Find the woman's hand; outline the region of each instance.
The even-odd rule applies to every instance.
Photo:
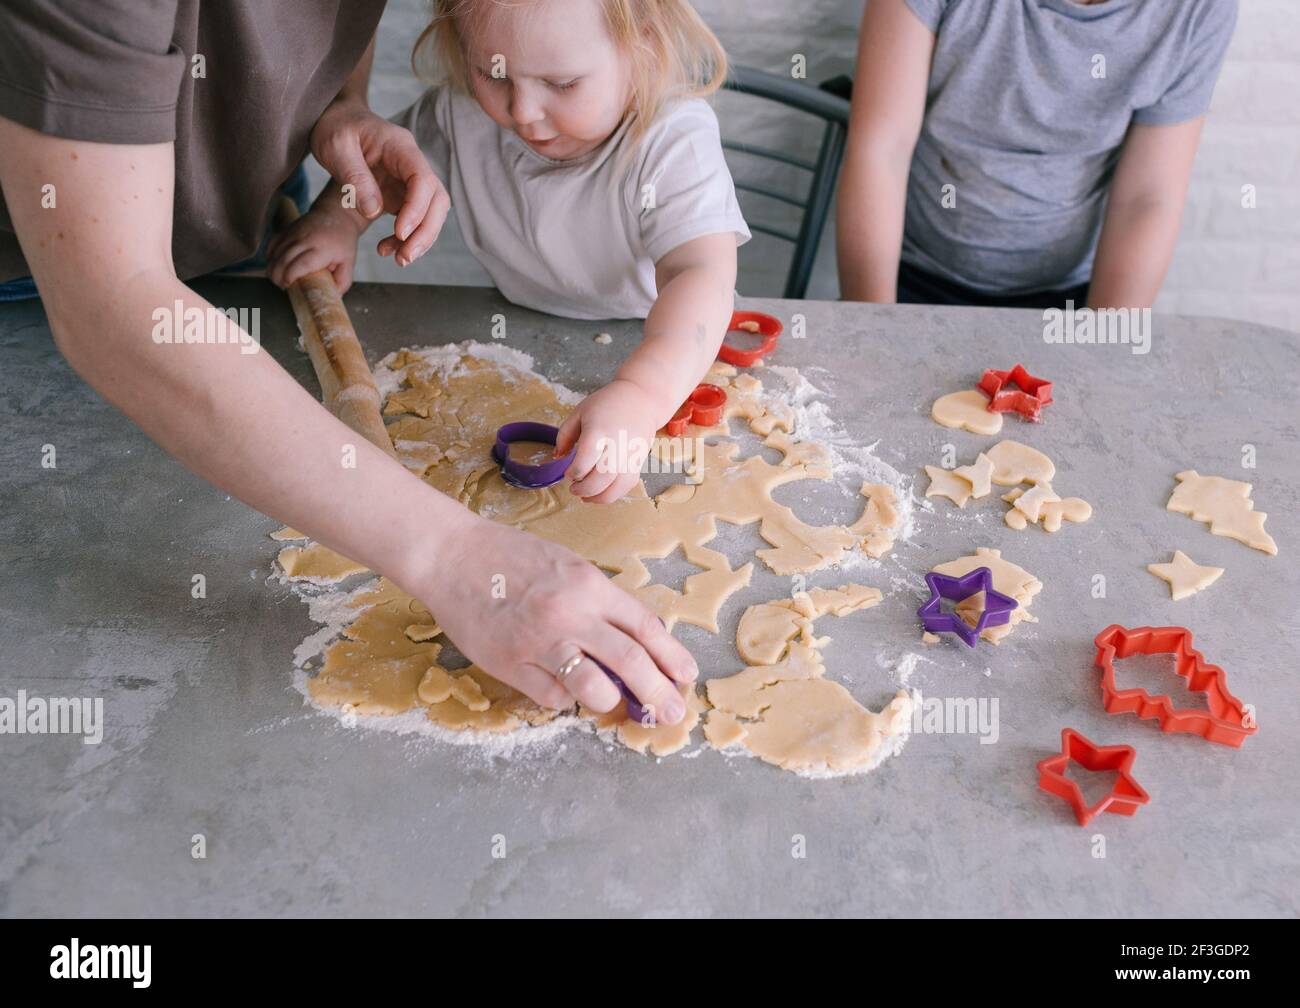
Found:
[[[566,455],[576,442],[577,449],[574,461],[566,473],[572,480],[570,491],[590,503],[608,503],[623,497],[640,479],[640,473],[657,431],[667,420],[662,402],[628,379],[616,379],[609,384],[588,396],[578,405],[560,427],[556,447],[557,456]]]
[[[692,683],[699,673],[691,655],[642,604],[609,581],[596,567],[565,548],[509,526],[477,518],[448,542],[435,570],[422,574],[425,585],[415,591],[462,653],[494,677],[518,689],[543,706],[558,709],[570,706],[575,698],[594,711],[606,712],[621,702],[621,694],[605,674],[586,656],[561,683],[554,676],[574,655],[594,656],[617,674],[659,723],[677,723],[685,714],[685,703],[674,683]]]
[[[405,267],[431,248],[445,221],[451,202],[443,184],[437,179],[411,133],[372,112],[362,101],[338,99],[328,107],[315,124],[310,137],[311,152],[339,186],[354,186],[350,201],[366,220],[374,220],[385,212],[396,215],[393,234],[381,240],[377,249],[381,255],[395,255],[398,265]]]
[[[322,269],[330,270],[340,294],[346,293],[352,284],[359,233],[354,216],[340,210],[330,210],[323,204],[318,205],[274,236],[267,247],[267,277],[280,287],[285,288],[306,274]]]

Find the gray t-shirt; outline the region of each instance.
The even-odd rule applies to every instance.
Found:
[[[582,319],[645,318],[657,298],[655,262],[673,249],[703,235],[734,232],[738,245],[750,239],[723,154],[716,115],[702,98],[679,101],[663,111],[633,150],[626,120],[603,144],[585,156],[566,161],[550,159],[533,150],[512,131],[500,128],[471,97],[438,85],[391,119],[411,130],[449,194],[466,243],[503,295],[514,303],[550,314]]]
[[[0,116],[50,136],[108,144],[174,143],[175,179],[171,252],[178,278],[186,279],[238,262],[257,250],[273,211],[277,192],[307,154],[310,131],[360,61],[383,12],[384,0],[115,0],[6,0],[0,4]],[[0,197],[0,282],[30,274],[4,202]],[[93,207],[72,207],[70,213],[93,214]],[[40,199],[40,194],[11,194],[10,198]]]
[[[1109,0],[1087,6],[1070,0],[906,0],[910,9],[936,34],[924,121],[910,167],[902,258],[904,262],[984,292],[1019,294],[1088,283],[1111,179],[1129,124],[1170,125],[1204,115],[1235,24],[1237,0]],[[955,207],[944,207],[945,186],[951,185]]]

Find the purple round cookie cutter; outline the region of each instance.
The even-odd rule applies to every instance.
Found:
[[[576,450],[572,450],[564,457],[536,465],[519,462],[509,459],[509,444],[522,441],[530,441],[556,445],[559,429],[551,425],[528,421],[506,423],[498,429],[491,455],[497,463],[506,482],[523,489],[539,489],[553,485],[562,479],[567,468],[572,464]]]
[[[916,611],[925,629],[933,633],[951,632],[957,635],[970,647],[975,647],[980,633],[988,627],[1003,625],[1010,621],[1012,611],[1019,607],[1016,600],[993,589],[991,568],[981,566],[958,578],[930,571],[924,578],[932,596]],[[943,600],[959,603],[981,592],[985,593],[985,606],[973,628],[956,613],[947,614],[942,611]]]
[[[656,722],[651,718],[632,692],[625,684],[618,675],[592,656],[588,655],[591,659],[609,678],[619,690],[626,702],[626,711],[628,719],[643,725],[653,726]],[[662,617],[659,617],[661,624],[667,626],[663,622]]]

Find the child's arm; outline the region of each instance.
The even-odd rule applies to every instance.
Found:
[[[898,268],[903,236],[907,182],[912,154],[923,120],[934,34],[909,10],[903,0],[872,0],[865,10],[861,26],[845,161],[839,187],[837,221],[837,252],[842,299],[891,303],[896,300]]]
[[[1089,292],[1089,306],[1096,307],[1150,308],[1158,294],[1174,250],[1204,116],[1175,126],[1133,125],[1125,141],[1111,185]]]
[[[619,499],[638,482],[645,452],[636,452],[623,457],[616,455],[621,430],[627,445],[649,447],[654,435],[688,397],[716,357],[733,312],[737,262],[735,233],[729,232],[701,236],[672,249],[655,263],[658,297],[646,319],[642,342],[617,371],[613,382],[584,399],[561,426],[556,454],[565,454],[576,440],[578,453],[569,471],[573,492],[589,502],[606,503]]]

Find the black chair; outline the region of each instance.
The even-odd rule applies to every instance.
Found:
[[[736,188],[797,207],[803,211],[798,234],[747,219],[750,229],[792,243],[794,250],[782,297],[793,299],[804,298],[835,188],[843,157],[851,103],[842,96],[844,77],[829,81],[819,88],[804,82],[744,66],[733,65],[724,85],[726,89],[762,98],[817,117],[824,121],[819,152],[815,161],[808,161],[780,151],[723,139],[723,149],[787,164],[810,174],[810,181],[803,198],[739,179],[735,180]]]

